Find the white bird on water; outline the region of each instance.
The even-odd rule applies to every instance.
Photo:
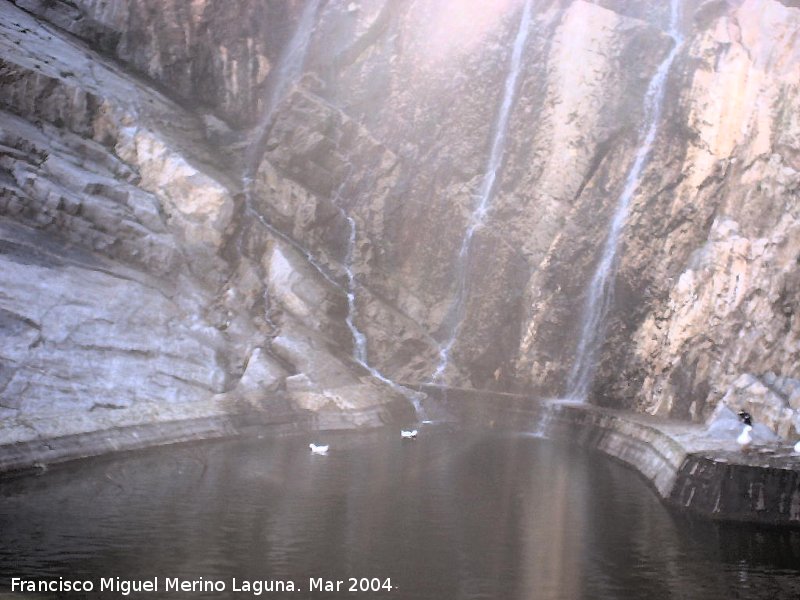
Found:
[[[401,437],[404,439],[412,439],[417,437],[418,432],[415,428],[414,430],[401,430]]]
[[[329,445],[317,445],[313,443],[310,443],[309,446],[310,449],[313,454],[326,455],[329,449]]]

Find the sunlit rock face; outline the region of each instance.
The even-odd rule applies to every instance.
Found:
[[[270,410],[275,397],[334,426],[380,422],[379,407],[406,400],[355,364],[347,291],[353,294],[351,321],[366,338],[368,364],[394,381],[428,382],[453,325],[447,318],[462,296],[464,311],[443,383],[560,396],[574,359],[585,297],[621,189],[638,147],[647,85],[674,42],[665,33],[669,3],[620,0],[536,2],[522,58],[497,185],[465,259],[459,258],[489,154],[524,1],[330,1],[320,5],[302,73],[274,109],[253,176],[251,206],[244,201],[242,171],[247,145],[256,138],[280,56],[298,23],[302,2],[150,2],[136,0],[57,2],[20,1],[3,4],[0,222],[4,241],[0,327],[5,339],[0,385],[4,414],[14,418],[48,407],[44,390],[58,389],[57,409],[99,423],[98,415],[150,415],[134,406],[184,406],[213,413],[242,405]],[[720,401],[752,412],[785,437],[797,436],[792,381],[799,380],[797,298],[800,275],[797,222],[800,181],[800,8],[774,0],[684,1],[681,25],[685,40],[669,73],[662,118],[620,241],[614,299],[590,401],[686,419],[703,420]],[[759,402],[743,398],[757,384],[766,387]],[[75,394],[67,381],[84,382]]]
[[[777,2],[742,2],[734,6],[710,1],[685,14],[687,41],[673,68],[667,94],[665,117],[633,204],[622,244],[609,331],[594,386],[593,400],[680,418],[703,419],[743,373],[791,377],[797,376],[798,331],[794,321],[798,249],[794,243],[798,202],[797,124],[796,111],[800,50],[796,37],[800,13]],[[564,276],[569,264],[578,264],[588,227],[567,225],[532,279],[533,308],[528,329],[530,346],[522,345],[517,377],[534,385],[544,382],[548,393],[558,394],[572,345],[566,332],[576,311],[563,303],[564,287],[580,294],[581,285]],[[620,187],[595,177],[577,199],[605,193],[615,198]],[[754,402],[748,408],[786,435],[798,433],[780,425]],[[574,219],[590,220],[590,212],[578,208]],[[559,348],[555,339],[567,339],[566,348]]]
[[[745,2],[723,14],[712,5],[700,8],[693,22],[693,35],[685,52],[685,68],[677,72],[671,103],[676,109],[670,123],[664,125],[663,144],[651,168],[629,224],[618,284],[621,299],[615,336],[610,336],[596,389],[601,395],[657,413],[683,418],[703,418],[744,374],[795,378],[798,374],[798,325],[796,320],[799,248],[797,238],[800,173],[797,112],[800,48],[796,34],[800,26],[800,12],[776,2]],[[762,410],[754,402],[753,413],[760,419]]]
[[[484,170],[511,51],[509,42],[518,24],[521,3],[514,2],[497,14],[476,23],[481,42],[459,38],[448,28],[447,3],[435,7],[430,4],[364,3],[354,15],[331,15],[320,23],[320,38],[329,45],[317,68],[323,79],[316,92],[363,125],[373,137],[384,142],[398,158],[397,181],[376,207],[372,188],[346,190],[345,199],[364,226],[363,236],[370,249],[361,279],[365,288],[385,298],[442,344],[446,337],[445,319],[457,298],[457,260]],[[448,371],[448,384],[510,387],[528,303],[528,279],[539,266],[573,208],[575,197],[608,153],[622,154],[617,147],[633,141],[648,78],[669,43],[657,28],[585,2],[542,8],[533,21],[533,31],[523,53],[523,69],[510,122],[506,158],[485,226],[477,232],[467,263],[465,317],[453,350],[454,363]],[[412,346],[407,342],[392,348],[391,337],[374,359],[400,378],[429,379],[437,363],[421,343],[413,364],[398,369]],[[336,47],[335,25],[344,18],[352,19],[351,29],[364,32],[354,41]],[[384,319],[366,319],[365,329],[373,328]],[[620,68],[625,61],[638,65],[633,71]],[[578,271],[572,273],[578,286],[585,280]],[[602,236],[602,223],[597,223],[596,237]]]
[[[341,333],[344,292],[319,279],[290,245],[239,219],[239,176],[206,140],[205,120],[100,55],[8,3],[2,3],[2,95],[0,99],[0,234],[2,241],[0,280],[0,417],[0,444],[82,433],[104,428],[219,416],[243,411],[308,410],[286,390],[285,377],[306,368],[318,394],[327,399],[342,385],[353,392],[337,403],[338,422],[326,416],[329,426],[376,424],[384,417],[380,407],[391,401],[406,403],[396,392],[373,382],[349,360],[349,339]],[[272,346],[278,332],[273,320],[283,312],[292,315],[281,322],[283,344],[309,343],[315,350],[301,362]],[[269,257],[282,252],[287,258],[278,268]],[[339,378],[327,382],[334,369]]]
[[[4,442],[49,437],[106,427],[167,419],[214,415],[221,409],[210,399],[227,389],[229,377],[225,345],[213,319],[202,318],[213,298],[207,289],[223,280],[222,263],[216,253],[231,217],[231,199],[224,183],[189,157],[196,129],[192,119],[166,98],[140,87],[87,51],[66,42],[8,3],[2,5],[3,14],[2,185],[2,316],[2,376],[0,382]],[[192,269],[199,262],[208,265],[199,273]],[[170,126],[158,126],[159,118]]]

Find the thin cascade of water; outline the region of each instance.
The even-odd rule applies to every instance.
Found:
[[[350,331],[353,338],[353,357],[355,361],[364,366],[369,370],[370,368],[367,364],[367,343],[366,336],[359,330],[354,321],[356,314],[356,278],[352,267],[354,258],[356,242],[356,225],[354,219],[346,214],[342,209],[342,213],[345,217],[349,227],[349,235],[347,252],[344,266],[348,282],[347,289],[348,312],[346,319],[346,323]]]
[[[245,211],[255,217],[260,224],[272,234],[286,243],[302,254],[308,263],[333,287],[343,291],[343,287],[313,255],[308,249],[292,238],[280,231],[274,226],[262,215],[246,204]]]
[[[256,129],[252,142],[247,149],[242,183],[244,200],[243,211],[245,216],[251,216],[273,235],[277,237],[301,253],[309,264],[331,285],[338,289],[343,289],[333,276],[319,263],[310,251],[301,244],[276,228],[253,206],[254,196],[253,182],[264,152],[275,109],[302,73],[321,0],[308,0],[305,4],[296,28],[274,71],[275,75],[271,82],[261,119]],[[344,266],[347,276],[347,289],[348,311],[346,322],[354,341],[353,359],[374,377],[404,395],[413,405],[419,418],[425,418],[418,394],[398,384],[385,376],[368,363],[367,338],[357,327],[354,320],[356,313],[356,279],[352,267],[356,237],[355,221],[334,201],[350,226],[347,255]],[[271,318],[268,292],[264,291],[265,319],[272,327],[277,328]],[[238,238],[238,252],[242,255],[243,235]],[[336,194],[337,200],[350,175],[344,180]]]
[[[417,395],[386,377],[367,362],[367,338],[356,326],[354,320],[356,312],[355,277],[352,266],[356,232],[355,221],[338,206],[337,201],[349,178],[348,173],[336,193],[334,203],[348,222],[350,230],[345,268],[348,283],[346,291],[308,249],[276,228],[253,207],[254,194],[253,185],[256,173],[262,158],[276,108],[302,73],[321,0],[307,0],[294,33],[275,68],[275,76],[271,82],[261,119],[246,154],[243,178],[244,214],[251,215],[268,231],[301,253],[309,264],[330,284],[336,288],[345,291],[348,302],[348,311],[346,322],[354,341],[354,360],[374,377],[402,394],[412,402],[419,416],[421,409]],[[265,314],[267,322],[273,326],[269,311],[269,300],[265,292]],[[238,243],[240,256],[242,240],[241,236]]]
[[[370,375],[404,396],[413,406],[418,420],[424,420],[426,416],[420,400],[420,394],[400,385],[384,375],[368,362],[368,342],[365,334],[357,327],[355,320],[357,313],[356,297],[357,281],[353,266],[355,258],[357,236],[356,224],[354,219],[348,215],[338,203],[343,188],[348,180],[349,176],[344,179],[337,192],[333,203],[348,223],[348,245],[343,266],[347,277],[347,285],[346,294],[348,305],[346,323],[353,339],[353,360],[370,373]]]
[[[515,39],[509,68],[505,82],[501,104],[499,109],[486,170],[478,192],[478,202],[473,212],[457,258],[455,301],[446,320],[453,322],[448,341],[440,348],[438,365],[430,380],[435,384],[441,380],[449,363],[450,355],[462,325],[466,303],[468,260],[474,235],[481,228],[488,213],[505,149],[509,117],[514,103],[519,75],[521,71],[523,51],[529,34],[533,0],[526,0]]]
[[[273,71],[261,118],[253,136],[253,140],[246,151],[245,166],[242,183],[244,202],[243,211],[245,216],[252,216],[268,231],[301,253],[309,264],[330,284],[339,290],[343,288],[334,278],[315,258],[308,249],[276,228],[259,212],[254,207],[254,197],[253,182],[264,152],[267,137],[272,124],[275,109],[302,73],[315,24],[320,0],[308,0],[305,4],[296,28],[293,34]],[[243,236],[239,235],[238,244],[239,255],[243,254]]]
[[[252,179],[261,160],[275,109],[288,92],[290,88],[302,74],[308,49],[315,26],[320,0],[306,0],[296,28],[274,69],[275,76],[271,78],[260,122],[256,128],[253,140],[247,151],[244,177],[248,180]]]
[[[669,34],[673,39],[673,47],[659,67],[650,82],[644,100],[645,125],[640,132],[640,143],[633,163],[626,178],[624,187],[617,204],[599,262],[588,288],[583,314],[580,336],[573,365],[567,381],[567,399],[586,401],[594,375],[597,354],[605,338],[607,316],[613,300],[613,286],[617,264],[617,254],[619,238],[626,221],[630,203],[639,184],[641,174],[649,156],[655,139],[662,113],[666,82],[672,65],[683,44],[683,37],[680,31],[681,0],[671,0]]]
[[[531,433],[532,437],[543,438],[547,438],[549,426],[553,416],[553,408],[548,404],[543,404],[539,413],[536,418],[536,425]]]

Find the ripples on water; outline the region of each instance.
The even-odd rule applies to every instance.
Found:
[[[172,594],[165,597],[248,598],[251,594],[230,592],[231,579],[293,579],[303,593],[265,594],[261,597],[440,599],[655,599],[800,598],[800,533],[690,519],[667,510],[637,474],[601,456],[573,447],[523,435],[475,433],[441,426],[424,428],[416,441],[400,441],[398,432],[316,436],[332,446],[329,456],[310,455],[306,436],[243,440],[155,450],[119,458],[88,461],[53,469],[43,476],[0,481],[0,584],[7,591],[10,576],[88,578],[97,582],[102,575],[139,579],[158,577],[224,579],[229,591],[222,594]],[[309,576],[345,580],[349,577],[392,578],[393,592],[341,594],[307,591]],[[131,597],[156,599],[164,594],[140,594]]]

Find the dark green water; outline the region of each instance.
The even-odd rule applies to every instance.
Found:
[[[306,436],[228,442],[157,450],[109,460],[90,461],[54,469],[41,476],[0,481],[0,587],[10,592],[10,577],[92,580],[93,594],[25,594],[21,597],[110,598],[248,598],[541,599],[776,599],[800,598],[800,533],[689,519],[666,509],[638,475],[598,454],[524,435],[467,432],[445,426],[423,429],[416,441],[401,441],[397,432],[317,436],[312,440],[332,443],[329,456],[310,455]],[[159,581],[159,591],[130,594],[98,591],[101,577]],[[165,578],[222,582],[226,591],[164,593]],[[232,590],[234,577],[240,589],[245,579],[290,581],[301,591],[252,593]],[[392,591],[346,592],[350,578],[376,578],[366,586],[390,582]],[[341,593],[309,590],[309,577],[343,581]]]

